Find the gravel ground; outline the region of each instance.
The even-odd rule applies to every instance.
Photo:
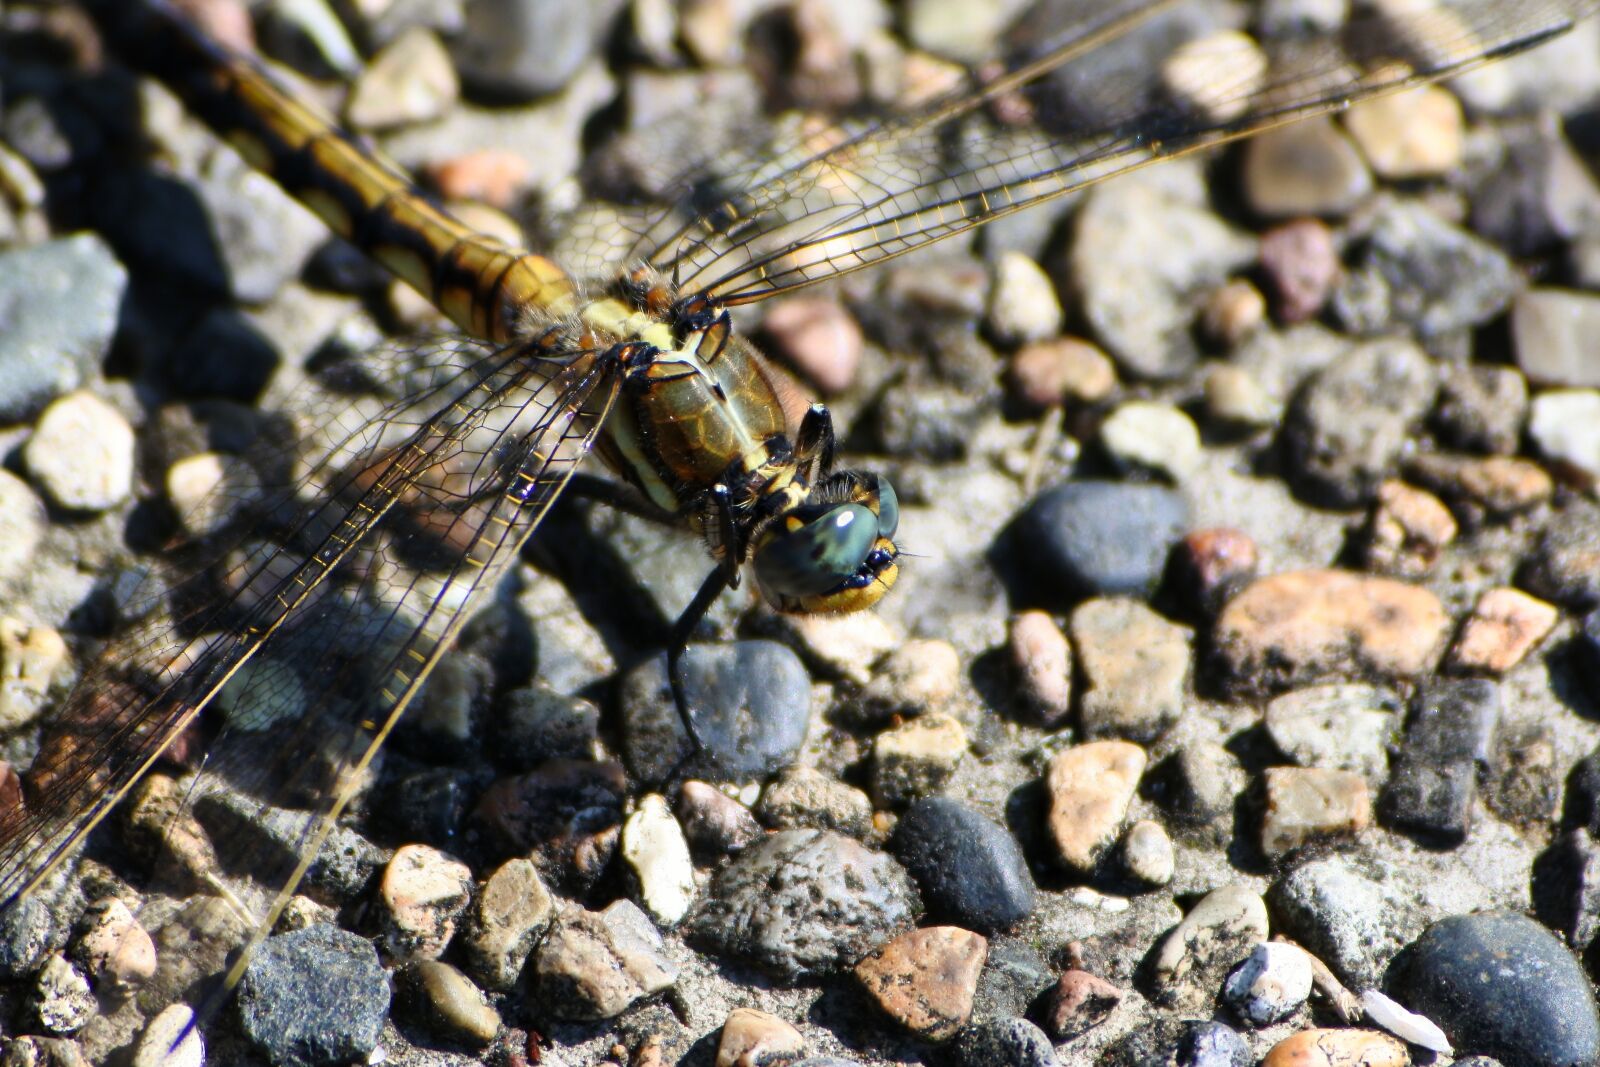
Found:
[[[502,587],[486,598],[229,1005],[205,1024],[206,1063],[585,1064],[1596,1064],[1600,1054],[1593,981],[1600,902],[1600,188],[1589,171],[1600,92],[1600,19],[1543,48],[1468,77],[1157,167],[1003,220],[904,261],[738,312],[738,322],[833,411],[850,462],[886,473],[900,492],[902,577],[873,613],[809,621],[763,609],[749,583],[717,605],[688,677],[726,780],[652,795],[686,743],[662,682],[661,643],[708,568],[694,539],[585,500],[563,501]],[[153,545],[222,528],[264,489],[243,456],[287,421],[317,422],[400,365],[375,344],[438,330],[439,320],[204,130],[167,91],[104,65],[89,23],[65,4],[11,3],[0,16],[0,756],[26,767],[50,712],[136,606]],[[819,112],[904,96],[1039,30],[1017,4],[421,1],[366,5],[346,23],[320,4],[259,4],[253,32],[296,79],[490,232],[525,232],[577,263],[593,225],[561,227],[595,185],[658,188],[671,163],[746,151],[756,101]],[[199,758],[179,751],[46,890],[0,918],[0,1025],[6,1063],[198,1063],[171,1041],[246,928],[220,897],[140,880],[146,866],[281,852],[300,829],[225,789],[174,817]],[[1252,8],[1182,4],[1163,28],[1318,26],[1327,5],[1289,1]],[[1114,92],[1171,46],[1158,32],[1114,53],[1076,89]],[[243,4],[196,3],[222,35],[245,33]],[[291,657],[347,638],[305,630]]]

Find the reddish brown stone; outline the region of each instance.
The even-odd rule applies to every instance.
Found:
[[[854,973],[860,984],[886,1014],[917,1035],[933,1040],[943,1040],[953,1035],[970,1018],[977,982],[987,955],[987,940],[981,935],[957,927],[932,927],[912,930],[900,935],[856,965]]]
[[[1317,219],[1301,218],[1273,228],[1262,236],[1260,247],[1260,267],[1277,301],[1275,309],[1278,320],[1287,324],[1307,321],[1319,313],[1341,272],[1339,256],[1329,227]]]
[[[1124,994],[1120,988],[1100,977],[1079,969],[1068,969],[1046,996],[1043,1018],[1045,1029],[1058,1041],[1067,1040],[1101,1023],[1120,1002]]]
[[[1482,595],[1465,623],[1449,655],[1448,664],[1452,669],[1465,672],[1503,673],[1514,667],[1546,637],[1559,619],[1559,608],[1514,588],[1503,587],[1489,590]]]

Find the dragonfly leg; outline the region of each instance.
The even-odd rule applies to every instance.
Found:
[[[696,726],[682,678],[682,660],[694,631],[723,591],[737,586],[741,553],[737,545],[733,511],[727,487],[719,484],[712,489],[713,507],[717,513],[724,549],[721,561],[707,576],[692,600],[674,623],[668,652],[667,673],[676,710],[693,747],[689,758],[706,750]]]
[[[579,471],[570,478],[565,492],[601,502],[618,510],[662,525],[679,526],[682,521],[680,516],[659,506],[632,487],[605,478]]]
[[[831,414],[824,404],[812,403],[804,416],[796,434],[796,451],[803,464],[815,457],[817,462],[817,473],[825,475],[832,469],[834,463],[836,440]]]

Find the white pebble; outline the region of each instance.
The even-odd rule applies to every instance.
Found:
[[[112,406],[87,391],[77,391],[55,401],[44,410],[23,450],[24,462],[37,485],[60,507],[76,511],[104,511],[126,500],[132,493],[134,469],[134,432],[125,418]]]
[[[1377,990],[1369,989],[1362,993],[1360,999],[1362,1008],[1373,1023],[1408,1043],[1442,1054],[1452,1055],[1454,1050],[1442,1029],[1424,1016],[1411,1012]]]
[[[660,794],[650,794],[641,801],[636,811],[626,819],[621,832],[621,851],[640,885],[640,902],[656,921],[666,927],[675,924],[687,914],[696,893],[692,859],[683,831]]]
[[[1256,1026],[1266,1026],[1284,1018],[1300,1007],[1310,995],[1313,978],[1312,964],[1303,949],[1281,942],[1263,942],[1256,945],[1250,956],[1230,973],[1224,985],[1224,997],[1244,1021]]]

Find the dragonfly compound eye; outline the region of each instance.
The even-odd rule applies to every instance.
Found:
[[[861,609],[875,603],[892,584],[897,574],[897,551],[891,539],[893,525],[885,529],[881,516],[865,504],[853,502],[806,506],[784,516],[770,526],[755,548],[754,565],[757,579],[766,597],[783,610],[811,612],[843,612]],[[890,522],[897,521],[897,508],[890,508]]]

